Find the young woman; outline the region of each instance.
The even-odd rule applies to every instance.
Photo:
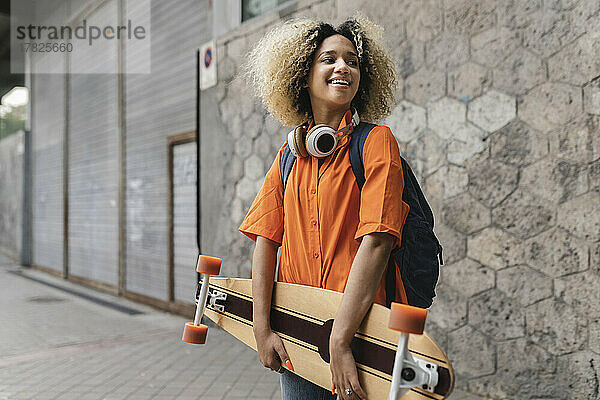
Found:
[[[341,399],[368,398],[359,381],[350,343],[372,302],[385,303],[383,276],[391,250],[399,244],[408,206],[397,200],[403,186],[400,156],[397,143],[388,126],[375,126],[364,144],[363,157],[366,182],[360,191],[349,162],[348,145],[352,131],[358,120],[375,122],[390,113],[396,88],[395,67],[382,43],[382,29],[363,17],[346,21],[336,28],[326,23],[303,20],[288,21],[274,28],[250,51],[244,72],[269,112],[287,126],[305,125],[290,135],[291,140],[305,141],[305,131],[322,124],[338,131],[339,140],[332,154],[324,157],[308,155],[306,149],[300,150],[285,186],[282,181],[280,167],[282,154],[288,143],[284,144],[266,175],[264,183],[239,230],[256,242],[252,267],[254,306],[254,331],[260,360],[264,366],[281,373],[282,399],[334,399],[331,393],[287,371],[294,369],[280,337],[271,330],[269,316],[278,249],[281,245],[278,281],[315,286],[344,293],[332,330],[330,341],[332,388]]]

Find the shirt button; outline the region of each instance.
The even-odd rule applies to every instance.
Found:
[[[314,189],[312,189],[311,192],[312,194],[316,194],[316,190]]]
[[[313,258],[318,258],[319,257],[319,253],[315,252],[314,252],[313,256],[315,257]]]
[[[316,220],[312,220],[311,222],[313,226],[316,226],[317,225],[317,221]]]

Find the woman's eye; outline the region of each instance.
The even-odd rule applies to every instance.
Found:
[[[328,62],[332,62],[334,61],[333,58],[325,58],[321,61],[325,62],[330,63]]]
[[[357,66],[359,64],[354,60],[350,60],[346,63],[349,65],[353,66]]]

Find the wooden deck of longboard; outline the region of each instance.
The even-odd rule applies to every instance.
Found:
[[[330,371],[328,362],[328,334],[343,294],[317,288],[276,282],[273,295],[272,322],[273,328],[283,340],[294,367],[295,373],[327,389],[331,387]],[[375,303],[368,313],[357,333],[353,342],[353,346],[360,380],[370,399],[377,400],[387,399],[391,378],[391,370],[400,333],[387,328],[390,310]],[[256,351],[256,345],[252,329],[252,311],[251,280],[238,278],[225,278],[213,277],[210,281],[210,289],[228,293],[227,308],[222,312],[207,308],[205,314],[213,321],[241,341]],[[426,333],[422,335],[409,335],[409,349],[413,355],[441,366],[440,374],[444,375],[445,384],[438,385],[437,393],[431,393],[418,388],[412,389],[402,398],[408,400],[444,399],[451,393],[454,383],[454,374],[450,363],[440,346]],[[278,326],[278,322],[283,318],[289,322],[284,326]]]

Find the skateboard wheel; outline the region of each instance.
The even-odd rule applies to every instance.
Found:
[[[422,334],[423,332],[427,314],[427,310],[425,309],[408,305],[399,303],[392,303],[388,327],[391,329],[406,333],[417,334]]]
[[[198,259],[196,272],[209,275],[219,275],[222,259],[215,257],[200,255]]]
[[[194,344],[204,344],[206,341],[208,327],[204,325],[196,325],[192,322],[187,322],[185,325],[182,338],[182,341],[187,343]]]

